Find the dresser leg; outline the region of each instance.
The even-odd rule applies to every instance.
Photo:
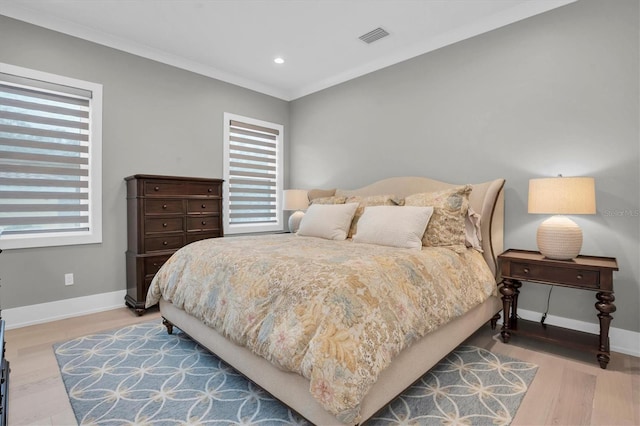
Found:
[[[503,324],[501,332],[501,336],[504,343],[508,343],[511,335],[509,331],[511,326],[510,321],[512,314],[511,310],[513,298],[515,291],[513,285],[513,281],[505,278],[502,282],[502,285],[499,290],[502,295],[503,305]],[[515,316],[515,313],[512,315]]]
[[[610,359],[609,334],[610,325],[612,318],[610,314],[616,311],[616,307],[614,303],[615,297],[612,293],[598,292],[595,297],[599,300],[595,304],[596,309],[599,311],[598,316],[600,325],[599,348],[600,353],[596,356],[600,364],[601,368],[606,369],[608,363]]]
[[[518,297],[520,292],[519,289],[522,285],[521,281],[512,280],[512,285],[514,292],[512,302],[512,306],[510,322],[510,329],[517,329],[517,321]]]

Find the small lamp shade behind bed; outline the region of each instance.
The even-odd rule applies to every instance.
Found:
[[[295,211],[291,215],[288,222],[289,231],[293,233],[297,232],[304,213],[301,211],[307,209],[309,203],[307,191],[305,190],[290,189],[290,190],[283,190],[283,210],[288,211]]]

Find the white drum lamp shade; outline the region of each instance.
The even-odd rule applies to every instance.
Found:
[[[590,177],[556,177],[548,178],[533,179],[529,180],[528,212],[536,214],[548,214],[555,215],[544,221],[539,227],[536,238],[539,251],[547,258],[559,260],[567,260],[575,258],[580,252],[583,240],[582,231],[576,223],[564,215],[587,214],[596,214],[595,185],[594,179]]]
[[[289,218],[288,224],[290,232],[295,233],[298,229],[303,216],[304,216],[303,210],[307,209],[309,203],[307,191],[305,190],[290,189],[283,192],[283,210],[288,211],[295,211]]]

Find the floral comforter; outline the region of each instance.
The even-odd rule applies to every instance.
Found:
[[[345,423],[358,419],[360,402],[383,369],[389,365],[393,357],[417,339],[481,303],[496,292],[495,280],[480,253],[472,249],[458,250],[436,247],[419,251],[342,241],[332,241],[288,234],[266,236],[217,238],[195,242],[176,252],[163,266],[152,281],[146,301],[149,307],[163,297],[238,344],[243,345],[283,369],[298,373],[310,380],[310,391],[323,407]]]

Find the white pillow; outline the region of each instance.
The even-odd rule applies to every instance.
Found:
[[[358,207],[359,203],[349,203],[345,204],[314,204],[310,205],[302,219],[297,234],[303,236],[310,236],[323,238],[333,240],[345,240],[351,225],[351,222]]]
[[[433,207],[403,206],[373,206],[366,207],[358,222],[357,232],[353,237],[354,242],[366,243],[421,250],[422,246],[422,239],[433,212]]]

